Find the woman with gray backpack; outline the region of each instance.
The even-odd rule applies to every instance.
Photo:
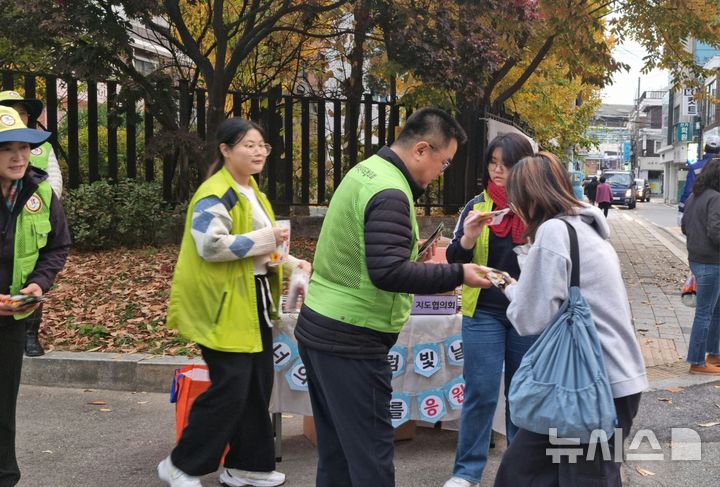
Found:
[[[643,360],[633,327],[629,305],[617,255],[608,240],[609,227],[601,211],[576,199],[566,171],[553,154],[541,153],[523,159],[514,166],[506,186],[510,209],[527,223],[526,234],[533,243],[523,263],[520,278],[504,288],[510,303],[506,314],[520,335],[542,335],[527,353],[511,384],[509,397],[511,418],[520,428],[504,455],[495,480],[495,486],[568,486],[591,485],[621,486],[620,463],[613,460],[623,456],[614,450],[628,434],[639,406],[641,392],[648,387]],[[579,447],[561,446],[549,436],[581,438]],[[577,459],[561,454],[563,449],[578,449]],[[547,453],[554,448],[559,450],[556,456]],[[587,445],[598,439],[601,444]],[[618,431],[623,437],[612,437]]]

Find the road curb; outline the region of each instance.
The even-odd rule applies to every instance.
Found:
[[[131,354],[96,352],[70,352],[57,351],[47,353],[41,357],[24,357],[21,383],[29,385],[53,386],[131,391],[160,392],[169,391],[175,369],[194,363],[203,363],[200,357],[192,359],[179,356],[162,356],[143,354]]]

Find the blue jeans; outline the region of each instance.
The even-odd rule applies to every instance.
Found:
[[[535,341],[538,336],[519,336],[503,312],[496,312],[478,309],[472,318],[463,317],[462,332],[464,352],[464,377],[466,386],[453,476],[462,478],[474,483],[479,483],[488,458],[493,417],[495,413],[499,393],[500,379],[504,363],[505,377],[505,397],[507,398],[510,382],[524,355]],[[517,427],[511,423],[508,409],[506,406],[506,427],[508,444],[517,431]]]
[[[697,365],[705,365],[705,354],[720,355],[720,264],[709,264],[690,262],[690,268],[696,278],[697,288],[696,298],[697,302],[688,351],[687,362]]]

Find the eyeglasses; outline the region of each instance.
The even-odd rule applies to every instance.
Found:
[[[249,152],[255,152],[256,150],[266,155],[270,154],[272,148],[270,144],[264,143],[266,144],[241,144],[241,147],[245,150]]]
[[[445,171],[452,163],[452,158],[448,158],[442,162],[441,171],[441,173]],[[428,143],[428,145],[432,150],[437,151],[437,150],[432,144]]]
[[[500,172],[505,172],[509,170],[509,167],[502,163],[497,163],[491,160],[488,164],[488,171],[490,172],[494,171],[499,168]]]

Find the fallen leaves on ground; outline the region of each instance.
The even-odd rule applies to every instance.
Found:
[[[653,476],[656,474],[655,473],[649,470],[643,468],[638,465],[636,465],[635,468],[638,473],[643,476]]]
[[[178,245],[170,245],[160,248],[126,249],[92,252],[71,252],[64,270],[59,275],[45,302],[41,339],[48,350],[81,351],[93,351],[193,356],[199,354],[199,349],[176,332],[165,327],[167,304],[172,277],[179,249]],[[292,241],[292,252],[294,256],[312,261],[316,240],[297,237]]]
[[[671,387],[667,387],[665,390],[669,392],[676,393],[680,392],[684,390],[682,387],[672,386]]]

